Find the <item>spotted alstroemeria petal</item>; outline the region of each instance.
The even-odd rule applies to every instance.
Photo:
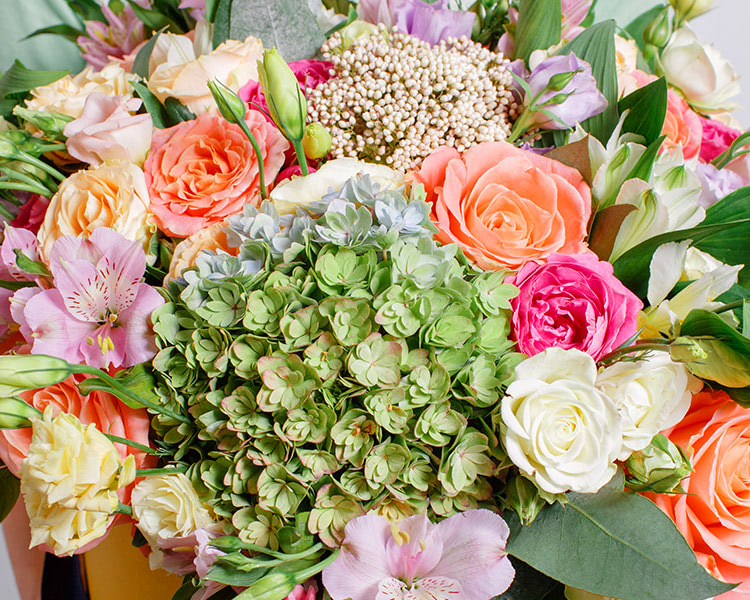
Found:
[[[389,578],[381,582],[375,600],[464,600],[462,587],[457,581],[443,577],[430,577],[415,581],[411,586],[395,578]]]

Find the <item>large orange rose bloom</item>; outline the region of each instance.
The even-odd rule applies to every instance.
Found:
[[[475,145],[462,155],[450,147],[437,148],[423,163],[421,169],[408,176],[412,182],[424,184],[428,203],[432,204],[432,219],[439,230],[437,237],[442,243],[457,243],[479,267],[490,270],[507,269],[516,270],[529,261],[543,259],[553,253],[574,254],[586,251],[584,240],[591,211],[590,189],[578,171],[554,160],[515,147],[505,142],[492,142]]]
[[[114,396],[100,391],[94,391],[83,397],[75,385],[86,376],[74,375],[59,383],[44,388],[19,392],[19,396],[28,403],[43,412],[47,406],[52,406],[55,415],[64,412],[76,415],[84,425],[93,423],[99,431],[134,441],[144,445],[149,445],[149,415],[145,409],[131,409]],[[0,430],[0,458],[15,475],[19,475],[21,461],[27,456],[32,436],[32,428]],[[118,443],[115,447],[123,458],[128,454],[134,454],[137,467],[152,466],[153,457]]]
[[[260,189],[258,160],[251,144],[238,125],[228,123],[215,111],[200,114],[195,120],[182,122],[172,127],[154,131],[152,149],[144,165],[144,171],[151,200],[150,208],[158,228],[170,236],[186,237],[231,215],[240,212],[246,202],[260,203]],[[252,110],[247,113],[246,122],[257,141],[263,158],[266,186],[273,182],[283,163],[288,144],[279,131],[257,111]]]
[[[682,484],[687,495],[647,494],[675,523],[697,555],[698,561],[719,579],[733,583],[741,583],[740,587],[717,597],[723,600],[739,600],[750,595],[750,410],[740,407],[724,391],[714,392],[704,391],[694,396],[690,411],[678,425],[664,433],[673,441],[688,451],[694,471]]]

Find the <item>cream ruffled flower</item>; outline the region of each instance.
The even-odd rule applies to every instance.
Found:
[[[123,462],[113,443],[92,424],[84,427],[75,415],[61,413],[53,418],[53,409],[48,406],[42,418],[33,420],[33,435],[28,454],[21,464],[21,487],[31,527],[31,547],[48,544],[57,555],[71,554],[106,534],[112,515],[117,509],[119,501],[117,491],[133,482],[135,476],[135,462],[132,454]]]

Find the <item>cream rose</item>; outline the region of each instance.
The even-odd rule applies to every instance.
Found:
[[[115,63],[111,63],[99,71],[94,71],[92,67],[88,67],[75,76],[67,75],[53,83],[31,90],[32,98],[26,102],[26,107],[31,110],[62,113],[78,119],[81,115],[87,98],[94,93],[100,93],[112,96],[124,96],[127,100],[133,97],[133,89],[129,82],[134,76],[123,69]]]
[[[690,105],[702,112],[719,112],[732,109],[737,105],[729,100],[740,93],[739,78],[731,64],[713,47],[700,41],[692,30],[684,26],[674,32],[661,56],[661,60],[667,81],[681,90]]]
[[[145,247],[149,236],[155,229],[148,209],[149,197],[143,171],[132,163],[118,162],[76,172],[62,182],[57,192],[52,198],[38,235],[40,253],[47,260],[53,243],[63,235],[88,236],[98,227],[110,227],[130,240],[143,242]]]
[[[618,460],[626,460],[632,452],[641,450],[647,446],[658,432],[675,425],[683,418],[689,409],[692,396],[690,390],[690,377],[684,364],[673,362],[667,353],[658,352],[641,360],[630,362],[618,362],[604,369],[597,377],[596,386],[613,401],[622,419],[623,427],[623,446]]]
[[[131,495],[131,503],[137,526],[152,546],[156,547],[159,539],[163,540],[190,535],[199,529],[210,529],[214,522],[207,508],[202,504],[189,479],[181,472],[148,477],[139,482],[134,488]]]
[[[258,80],[257,61],[262,57],[263,49],[262,42],[257,38],[250,36],[244,41],[228,40],[207,54],[201,54],[201,48],[185,36],[162,35],[157,42],[154,55],[151,62],[151,73],[147,83],[150,90],[163,102],[169,97],[175,97],[196,114],[207,111],[216,106],[213,96],[207,86],[207,82],[217,80],[236,92],[251,79]]]
[[[47,543],[57,555],[71,554],[106,534],[111,517],[120,502],[116,491],[132,483],[135,477],[135,464],[133,455],[128,456],[123,464],[113,443],[92,424],[84,427],[77,417],[63,412],[53,418],[53,408],[48,406],[42,418],[33,421],[33,434],[28,454],[21,464],[21,487],[31,527],[31,547]]]
[[[368,175],[376,183],[380,184],[382,189],[391,189],[404,185],[404,174],[382,165],[366,163],[353,158],[341,158],[329,161],[317,171],[305,177],[297,177],[285,180],[275,187],[269,196],[280,215],[294,213],[298,206],[303,207],[312,206],[321,201],[323,196],[332,191],[339,191],[348,180],[358,175]]]
[[[223,251],[236,256],[239,248],[230,246],[225,231],[228,225],[226,220],[201,229],[179,243],[175,248],[165,281],[178,278],[185,269],[195,266],[197,257],[204,251]]]
[[[554,494],[568,491],[594,493],[609,481],[616,472],[615,462],[622,446],[622,423],[614,403],[596,387],[596,364],[589,355],[581,351],[550,348],[518,364],[515,370],[515,381],[509,386],[501,405],[501,433],[506,451],[513,463],[543,491]]]

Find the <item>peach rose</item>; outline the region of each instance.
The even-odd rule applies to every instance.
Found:
[[[195,120],[183,122],[170,128],[154,131],[152,149],[144,166],[146,181],[151,197],[151,210],[154,214],[158,228],[171,236],[186,237],[241,210],[245,203],[260,201],[258,162],[253,148],[238,125],[228,123],[215,111],[200,114]],[[257,111],[248,111],[247,122],[261,149],[267,184],[273,181],[283,164],[288,143],[276,128]]]
[[[149,415],[145,409],[131,409],[113,396],[104,392],[94,391],[87,396],[82,396],[75,384],[87,377],[80,375],[75,375],[57,384],[36,390],[21,391],[18,395],[31,405],[43,412],[47,406],[52,406],[54,416],[62,412],[74,414],[85,426],[92,423],[102,432],[125,438],[144,445],[149,445]],[[0,430],[0,458],[17,477],[20,473],[21,461],[26,457],[32,437],[32,428]],[[136,451],[121,444],[114,444],[123,459],[129,454],[133,454],[139,468],[153,462],[149,456],[142,452]]]
[[[175,97],[197,115],[217,106],[206,82],[217,80],[236,92],[250,79],[258,80],[257,61],[262,57],[263,49],[262,42],[257,38],[250,36],[243,42],[235,40],[228,40],[207,54],[201,54],[200,40],[193,41],[185,36],[162,35],[157,42],[151,62],[152,68],[147,84],[150,90],[163,102],[169,97]]]
[[[195,265],[196,258],[204,250],[216,252],[220,250],[236,256],[239,249],[235,247],[230,247],[224,228],[228,226],[225,220],[200,230],[180,242],[175,248],[168,273],[165,280],[178,278],[184,270]]]
[[[38,235],[40,253],[47,260],[52,244],[63,235],[88,236],[98,227],[110,227],[132,241],[141,241],[146,245],[153,228],[148,210],[149,198],[143,171],[133,163],[117,162],[76,172],[61,183],[57,192],[52,198]]]
[[[747,598],[750,593],[750,411],[738,405],[723,391],[705,391],[694,395],[690,410],[679,424],[663,433],[672,441],[688,451],[694,472],[681,483],[687,493],[683,495],[647,494],[674,522],[696,554],[700,563],[719,579],[734,583],[741,582],[740,587],[717,597],[726,600]]]
[[[424,161],[420,169],[407,177],[411,182],[424,184],[428,202],[432,205],[432,218],[439,231],[437,238],[444,243],[457,243],[479,267],[490,270],[517,269],[529,261],[543,259],[553,253],[574,254],[586,251],[584,240],[591,211],[590,189],[579,172],[554,160],[517,148],[505,142],[492,142],[476,145],[461,155],[454,148],[440,147]]]

